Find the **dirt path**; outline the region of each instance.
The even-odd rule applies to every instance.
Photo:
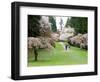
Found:
[[[66,52],[65,46],[63,42],[60,42],[60,43],[63,47]]]

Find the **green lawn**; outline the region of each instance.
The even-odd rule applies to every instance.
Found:
[[[70,65],[83,64],[87,64],[88,54],[87,55],[87,50],[84,50],[76,47],[70,46],[72,47],[68,50],[70,51],[65,51],[62,45],[58,42],[56,44],[56,48],[55,48],[51,50],[43,49],[39,49],[38,52],[39,56],[38,54],[38,61],[34,61],[34,55],[33,51],[29,51],[28,54],[28,66],[42,66],[57,65]]]

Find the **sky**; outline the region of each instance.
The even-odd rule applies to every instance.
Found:
[[[62,18],[63,22],[63,27],[64,27],[67,21],[68,17],[60,17],[56,17],[56,23],[57,29],[60,29],[60,19]]]

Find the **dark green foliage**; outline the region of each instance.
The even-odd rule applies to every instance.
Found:
[[[49,21],[51,24],[51,28],[53,32],[56,32],[57,31],[56,22],[53,16],[49,16]]]
[[[66,25],[67,28],[68,25],[74,28],[76,32],[76,34],[79,33],[83,33],[81,34],[87,33],[88,28],[87,30],[88,22],[87,24],[88,19],[85,17],[70,17],[72,18],[68,18]]]
[[[65,26],[68,27],[69,24],[70,26],[70,18],[68,18]]]
[[[41,17],[36,15],[28,15],[28,37],[35,37],[40,35],[39,31],[40,27],[40,25],[39,21]]]

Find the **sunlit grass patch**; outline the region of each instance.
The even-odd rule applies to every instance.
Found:
[[[48,66],[51,65],[49,66],[54,65],[70,65],[83,64],[87,64],[87,59],[88,57],[87,50],[82,49],[75,47],[71,46],[69,50],[67,51],[65,51],[63,46],[58,42],[56,42],[56,47],[51,50],[43,49],[39,49],[38,52],[39,56],[38,54],[38,61],[34,61],[34,52],[32,51],[30,52],[29,50],[28,57],[28,66]]]

